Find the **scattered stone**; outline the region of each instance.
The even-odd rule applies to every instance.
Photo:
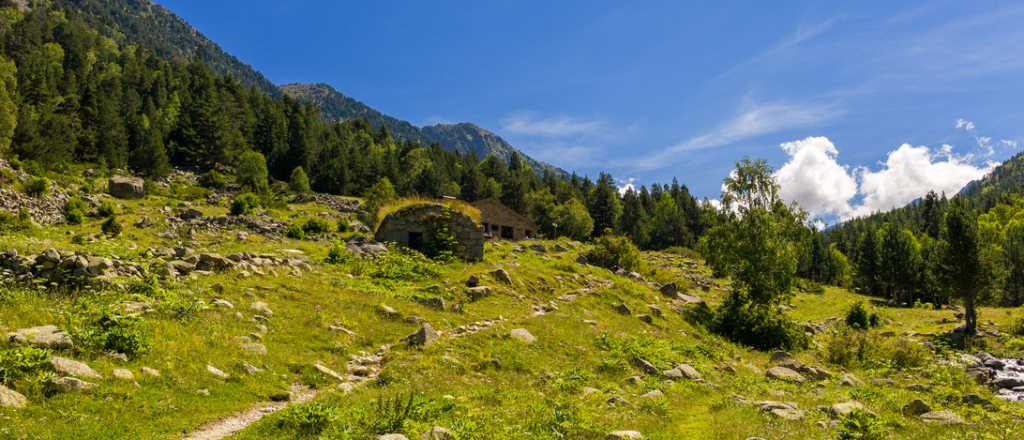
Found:
[[[21,394],[0,384],[0,408],[24,408],[27,404],[27,398]]]
[[[641,440],[645,438],[640,432],[634,431],[615,431],[608,434],[605,438],[605,440]]]
[[[939,411],[934,411],[921,414],[920,417],[923,421],[930,423],[950,425],[957,424],[963,424],[964,422],[960,416],[952,412],[944,410]]]
[[[273,314],[273,312],[270,308],[266,303],[261,301],[257,301],[250,305],[250,310],[251,310],[259,314],[270,318]]]
[[[664,317],[662,309],[656,305],[652,304],[648,305],[648,306],[651,313],[654,317],[660,318]]]
[[[405,338],[406,342],[411,346],[417,346],[424,347],[428,346],[434,342],[439,338],[439,335],[428,322],[423,322],[419,330]]]
[[[600,392],[600,390],[596,388],[592,387],[584,387],[581,391],[582,396],[586,397],[587,396]]]
[[[40,348],[61,349],[69,349],[73,348],[73,343],[71,337],[53,325],[42,326],[19,329],[9,335],[9,340],[14,343],[22,345],[32,345]]]
[[[653,324],[654,321],[652,315],[642,314],[637,316],[638,319],[643,322],[647,324]]]
[[[536,337],[527,330],[525,329],[519,328],[511,330],[510,335],[511,338],[520,342],[530,345],[536,342]]]
[[[631,311],[627,304],[621,303],[623,304],[619,304],[614,307],[616,311],[620,314],[625,315],[631,315]]]
[[[383,317],[387,319],[397,319],[401,318],[401,314],[393,308],[385,304],[379,304],[376,308],[376,312]]]
[[[209,373],[218,378],[225,380],[229,379],[229,375],[223,371],[213,366],[208,364],[206,367],[206,369]]]
[[[124,176],[112,176],[108,182],[108,193],[115,198],[126,199],[137,199],[145,196],[144,180],[138,177]]]
[[[504,269],[497,269],[493,271],[492,270],[491,274],[495,279],[503,283],[511,285],[513,281],[510,274]]]
[[[651,399],[660,398],[664,397],[664,393],[660,390],[657,389],[650,391],[640,396],[642,398],[647,399]]]
[[[673,282],[664,285],[659,289],[663,296],[674,298],[678,295],[679,291],[678,285]]]
[[[620,396],[611,396],[606,402],[606,404],[613,407],[620,406],[628,405],[629,403],[628,401]]]
[[[481,299],[492,295],[493,291],[491,287],[485,286],[477,286],[475,287],[471,287],[467,289],[468,295],[470,301],[476,301]]]
[[[342,333],[346,334],[350,336],[355,336],[356,333],[349,329],[343,326],[339,325],[331,325],[328,327],[329,331],[337,333]]]
[[[200,396],[207,397],[211,396],[211,392],[207,389],[203,388],[205,389],[200,389],[196,390],[196,394]]]
[[[55,371],[62,374],[76,377],[94,379],[100,379],[102,376],[97,372],[87,365],[81,362],[57,356],[53,356],[50,360],[50,364]]]
[[[477,287],[480,285],[480,281],[479,277],[475,275],[471,275],[467,280],[466,283],[466,287],[471,288]]]
[[[857,377],[851,373],[844,373],[841,377],[839,382],[841,386],[854,387],[859,387],[864,385],[864,382]]]
[[[771,363],[776,364],[794,360],[791,354],[785,351],[776,351],[772,353],[770,360]]]
[[[682,375],[688,379],[698,381],[703,380],[702,376],[695,368],[688,364],[680,364],[674,368],[679,371]]]
[[[120,380],[129,381],[134,380],[134,374],[128,369],[119,368],[113,370],[112,373],[113,377]]]
[[[778,380],[795,383],[803,383],[807,380],[802,375],[791,369],[785,367],[778,366],[769,368],[766,372],[767,378]]]
[[[437,297],[416,297],[415,301],[420,304],[435,310],[445,310],[445,302],[443,298]]]
[[[923,414],[931,412],[931,407],[921,399],[914,399],[902,408],[902,414],[909,416],[919,416]]]
[[[687,294],[678,294],[678,298],[684,305],[695,304],[701,304],[705,302],[701,297]]]
[[[916,384],[911,384],[906,387],[908,390],[918,392],[929,392],[933,389],[930,385],[922,384],[914,383]]]
[[[634,363],[640,370],[647,374],[652,375],[656,375],[659,371],[653,364],[646,360],[641,358],[637,358]]]
[[[267,355],[268,351],[267,347],[263,343],[250,342],[242,344],[242,350],[250,354],[259,356],[263,356]]]
[[[216,299],[211,303],[215,306],[217,306],[229,309],[233,309],[234,305],[230,302],[226,300],[222,299]]]
[[[430,430],[426,432],[421,436],[421,440],[455,440],[456,438],[452,432],[445,428],[438,426],[433,426]]]
[[[857,411],[864,411],[865,409],[864,405],[856,401],[847,401],[845,402],[838,403],[831,405],[828,409],[828,413],[834,418],[839,418],[850,414]]]
[[[246,362],[241,365],[243,369],[244,370],[245,370],[247,374],[254,375],[263,372],[264,370],[249,363]]]
[[[984,398],[977,394],[967,394],[962,397],[963,403],[970,405],[976,405],[981,406],[987,409],[991,410],[995,409],[995,405],[989,400]]]
[[[94,383],[86,382],[73,377],[61,377],[49,380],[47,384],[50,390],[59,393],[66,393],[70,392],[87,391],[98,386]]]
[[[140,371],[144,375],[152,377],[159,377],[161,376],[161,372],[159,370],[147,367],[142,367]]]
[[[394,434],[388,434],[380,435],[375,438],[378,440],[408,440],[408,438],[404,435],[400,434],[396,434],[392,433]]]
[[[795,404],[771,401],[762,401],[760,402],[755,402],[754,405],[758,406],[761,410],[769,413],[777,417],[787,420],[799,420],[803,418],[805,414],[805,412],[799,409]]]

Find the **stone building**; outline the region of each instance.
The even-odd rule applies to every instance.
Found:
[[[502,239],[516,241],[534,237],[537,230],[536,226],[532,220],[516,212],[503,204],[496,197],[478,201],[472,204],[481,212],[481,222],[485,231],[485,238]]]
[[[438,231],[438,226],[444,225],[455,241],[453,252],[455,256],[467,261],[482,261],[484,254],[484,243],[483,230],[480,224],[468,215],[439,202],[421,202],[408,205],[386,215],[375,232],[375,240],[382,242],[393,242],[426,253],[430,253],[432,243],[436,243],[434,234]],[[468,209],[474,209],[467,205]]]

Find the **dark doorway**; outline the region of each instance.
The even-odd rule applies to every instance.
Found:
[[[409,239],[408,242],[408,246],[413,249],[419,251],[423,251],[425,246],[424,235],[422,232],[409,232],[408,235]]]
[[[510,240],[514,239],[514,230],[512,227],[508,226],[501,226],[501,238]]]

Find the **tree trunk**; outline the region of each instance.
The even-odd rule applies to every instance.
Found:
[[[976,334],[977,326],[976,320],[975,299],[975,294],[969,294],[965,296],[965,314],[966,326],[965,328],[966,334],[972,336]]]

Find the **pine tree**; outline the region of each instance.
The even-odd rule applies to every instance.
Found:
[[[953,288],[954,295],[964,301],[965,313],[965,334],[974,335],[977,329],[976,300],[984,281],[982,264],[980,257],[976,217],[961,207],[957,207],[946,213],[944,239],[948,244],[945,260],[946,278]]]
[[[591,216],[594,220],[594,235],[601,235],[607,230],[618,231],[618,223],[622,213],[622,207],[619,197],[618,191],[610,174],[605,173],[601,173],[595,187],[592,192],[588,208]]]

